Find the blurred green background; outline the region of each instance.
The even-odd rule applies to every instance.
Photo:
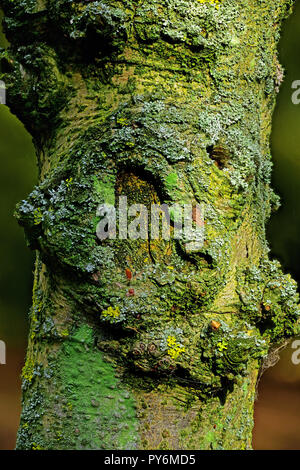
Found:
[[[280,45],[280,60],[285,68],[285,78],[278,97],[277,104],[273,120],[272,145],[272,152],[274,164],[273,177],[273,186],[282,199],[282,205],[278,212],[272,217],[268,227],[268,236],[273,256],[280,260],[286,272],[290,272],[300,285],[300,105],[293,105],[291,98],[293,92],[292,83],[296,80],[300,80],[300,1],[298,0],[294,13],[286,22]],[[280,362],[273,368],[266,371],[259,385],[259,393],[255,411],[255,425],[253,443],[255,449],[300,449],[300,366],[292,365],[291,358],[293,350],[290,345],[282,352]]]
[[[10,449],[14,447],[20,411],[20,374],[23,363],[27,337],[27,314],[31,301],[33,255],[26,246],[23,231],[18,225],[13,216],[15,205],[31,191],[37,180],[37,175],[34,150],[31,138],[22,125],[9,111],[6,106],[0,104],[0,339],[5,341],[7,349],[7,366],[0,366],[0,449]],[[6,47],[6,40],[0,31],[0,47]]]
[[[33,263],[33,255],[26,247],[22,229],[18,227],[13,215],[15,204],[30,192],[37,180],[34,150],[31,139],[21,123],[11,114],[6,106],[0,105],[0,293],[0,338],[7,343],[7,366],[0,366],[0,449],[10,449],[14,448],[20,412],[20,373],[24,360],[28,328],[27,313],[30,307]],[[281,63],[286,67],[286,77],[279,95],[274,120],[272,139],[272,146],[274,162],[273,185],[282,198],[282,207],[272,218],[267,232],[273,255],[280,259],[285,268],[300,284],[300,105],[293,105],[291,99],[292,92],[291,85],[294,80],[300,80],[300,2],[298,1],[294,14],[286,23],[280,46]],[[300,449],[300,365],[296,366],[291,363],[292,350],[289,345],[282,353],[280,362],[264,374],[259,386],[258,398],[255,409],[255,423],[253,443],[255,449]],[[5,47],[6,41],[0,30],[0,47]]]

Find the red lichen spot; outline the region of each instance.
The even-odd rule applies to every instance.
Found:
[[[218,330],[220,327],[221,325],[222,324],[216,321],[212,321],[211,324],[212,329],[214,330]]]
[[[134,288],[133,290],[131,287],[131,290],[130,288],[126,294],[126,296],[134,296],[135,294]]]
[[[192,209],[192,218],[193,222],[195,222],[198,226],[203,227],[204,223],[201,211],[199,207],[200,206],[193,206]]]
[[[128,280],[131,280],[132,278],[132,273],[130,269],[128,268],[126,268],[125,273]]]

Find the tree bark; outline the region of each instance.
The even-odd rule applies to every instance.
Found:
[[[289,14],[294,1],[286,0],[106,0],[99,2],[56,0],[2,0],[5,16],[5,30],[11,47],[2,52],[8,104],[34,137],[40,174],[38,187],[17,208],[17,218],[24,227],[30,248],[37,250],[28,350],[23,375],[23,410],[16,448],[22,449],[250,449],[256,384],[259,371],[276,345],[299,330],[299,308],[295,282],[282,272],[279,262],[270,259],[264,228],[272,210],[278,206],[278,198],[270,188],[271,161],[269,140],[275,99],[283,74],[276,54],[282,20]],[[96,236],[98,204],[117,203],[120,195],[127,195],[128,204],[200,204],[204,207],[205,243],[201,248],[191,249],[181,240],[105,240],[100,243]]]

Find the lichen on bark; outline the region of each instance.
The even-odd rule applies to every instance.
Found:
[[[26,233],[30,247],[38,251],[27,361],[23,373],[24,403],[17,448],[71,448],[250,449],[257,372],[272,346],[299,331],[299,308],[295,282],[283,272],[278,262],[270,259],[264,230],[272,209],[278,207],[278,199],[269,184],[272,166],[269,142],[272,114],[281,76],[277,48],[281,25],[294,3],[288,0],[231,0],[209,1],[189,0],[97,1],[93,2],[2,0],[5,13],[5,30],[11,46],[1,53],[8,91],[8,104],[24,123],[35,141],[41,182],[17,208],[17,216]],[[187,250],[182,240],[107,240],[100,243],[96,237],[98,204],[115,201],[124,194],[130,203],[202,204],[205,209],[205,245],[196,251]]]

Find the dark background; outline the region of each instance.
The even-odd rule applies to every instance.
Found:
[[[273,255],[281,261],[286,272],[290,272],[300,285],[300,105],[294,105],[291,100],[293,81],[300,80],[300,1],[297,1],[294,13],[286,23],[280,46],[280,59],[286,70],[285,79],[278,96],[277,105],[273,120],[272,145],[272,151],[274,164],[273,179],[273,186],[282,198],[282,208],[272,217],[268,227],[268,237]],[[293,351],[290,346],[281,354],[281,360],[276,366],[265,373],[260,383],[258,399],[255,412],[255,424],[253,444],[256,449],[300,449],[300,365],[296,366],[291,363],[291,356]]]
[[[24,360],[28,328],[27,315],[31,301],[33,255],[26,247],[22,229],[18,227],[13,215],[15,205],[30,192],[37,180],[34,151],[31,139],[21,123],[11,114],[6,106],[0,105],[0,339],[5,341],[7,346],[7,366],[0,366],[0,449],[14,449],[20,411],[20,397],[21,393],[20,374]],[[281,62],[286,67],[286,77],[280,92],[274,119],[272,142],[274,165],[273,185],[281,196],[283,205],[269,223],[268,235],[273,255],[280,259],[286,272],[290,272],[300,284],[300,106],[293,105],[291,99],[292,92],[291,85],[294,80],[300,80],[300,2],[298,1],[295,12],[286,24],[280,47]],[[264,374],[260,383],[258,398],[255,409],[255,423],[253,443],[255,449],[300,449],[300,365],[296,366],[291,363],[292,348],[288,346],[282,353],[280,362]],[[6,41],[0,30],[0,47],[5,47]]]

